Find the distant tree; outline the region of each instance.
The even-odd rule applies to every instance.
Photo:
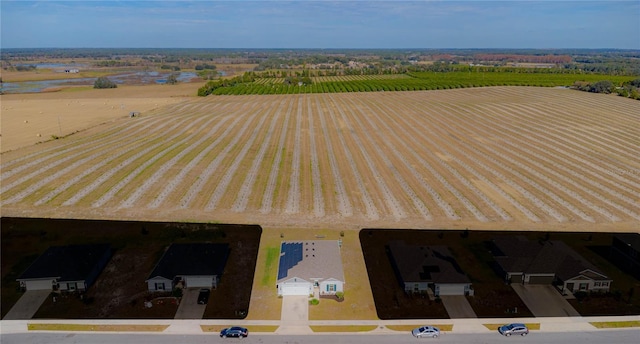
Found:
[[[166,80],[166,84],[173,85],[177,84],[178,83],[177,76],[175,73],[173,73],[169,75]]]
[[[615,88],[612,82],[608,80],[603,80],[594,83],[590,85],[589,90],[589,92],[600,93],[604,93],[608,94],[612,92]]]
[[[117,88],[117,84],[106,77],[98,77],[94,83],[94,88],[98,89],[111,88]]]

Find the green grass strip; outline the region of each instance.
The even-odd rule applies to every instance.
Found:
[[[268,286],[276,282],[272,280],[275,275],[272,270],[276,263],[279,253],[279,247],[267,247],[267,255],[265,265],[265,272],[263,277],[261,281],[262,286]]]
[[[375,325],[346,325],[342,326],[338,325],[333,326],[329,325],[323,326],[325,325],[320,325],[316,326],[310,326],[313,332],[364,332],[376,330],[377,326]]]
[[[640,327],[640,321],[609,321],[605,322],[590,322],[590,324],[597,328],[621,328],[636,327]]]
[[[72,332],[81,331],[119,332],[161,332],[170,326],[168,325],[110,325],[88,324],[65,324],[44,323],[40,324],[28,324],[28,331],[68,331]]]

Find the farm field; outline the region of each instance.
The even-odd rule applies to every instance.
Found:
[[[242,80],[238,79],[225,82],[219,81],[211,81],[198,90],[199,95],[204,96],[211,94],[219,95],[280,94],[325,93],[362,92],[438,90],[449,89],[496,86],[568,87],[576,83],[594,83],[600,81],[607,80],[619,86],[636,78],[632,76],[617,76],[601,74],[530,73],[526,72],[485,71],[478,69],[465,71],[435,72],[415,72],[400,74],[358,75],[324,76],[310,78],[311,84],[292,82],[282,77],[278,78],[255,78],[250,75],[243,76]]]
[[[521,87],[492,87],[434,91],[222,96],[212,96],[166,104],[134,118],[119,118],[66,137],[3,153],[0,196],[3,216],[192,221],[259,224],[265,227],[358,229],[363,227],[454,228],[586,231],[637,231],[640,218],[640,169],[639,102],[621,97],[553,88]]]
[[[1,151],[3,152],[33,145],[39,142],[50,140],[54,135],[60,137],[114,120],[127,117],[131,111],[145,112],[194,97],[198,87],[199,83],[184,83],[177,85],[155,85],[137,86],[123,85],[114,89],[96,89],[84,87],[72,87],[55,92],[20,94],[5,94],[0,96],[1,105],[2,123]]]

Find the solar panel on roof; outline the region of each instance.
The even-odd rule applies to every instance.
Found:
[[[303,256],[302,247],[302,243],[281,243],[281,252],[279,264],[278,279],[279,280],[286,277],[288,273],[288,270],[295,266],[302,260]]]

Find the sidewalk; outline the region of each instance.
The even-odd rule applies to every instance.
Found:
[[[279,320],[177,320],[171,319],[161,320],[101,320],[97,319],[67,320],[46,319],[28,320],[0,320],[0,333],[21,333],[28,332],[27,324],[81,324],[104,325],[170,325],[163,333],[182,334],[194,334],[203,333],[200,325],[239,326],[282,326],[274,332],[263,332],[271,335],[292,334],[308,335],[319,334],[329,334],[333,332],[313,332],[309,326],[377,326],[373,331],[354,332],[354,334],[381,333],[399,333],[386,327],[390,325],[453,325],[452,333],[483,333],[492,332],[483,324],[503,324],[512,322],[533,323],[539,323],[541,332],[568,332],[599,331],[589,322],[603,322],[640,321],[640,316],[611,316],[609,317],[564,317],[520,318],[511,319],[503,318],[469,319],[438,319],[386,320],[321,320],[309,321],[304,324],[287,325]],[[639,329],[637,326],[631,329]],[[347,332],[338,332],[344,334]]]

